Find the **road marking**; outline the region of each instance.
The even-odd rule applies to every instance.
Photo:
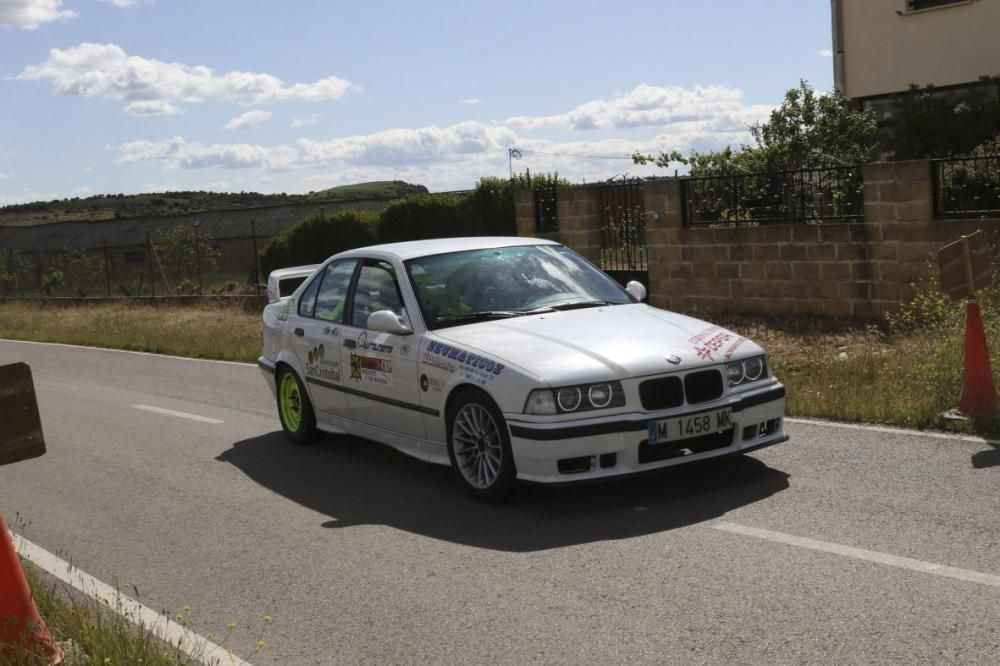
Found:
[[[43,342],[0,338],[0,342],[64,347],[76,349],[139,355],[168,359],[173,359],[186,361],[232,365],[250,367],[257,367],[257,363],[239,362],[214,359],[206,359],[156,353],[102,347],[70,344],[66,343]]]
[[[917,436],[954,441],[964,441],[985,444],[999,443],[995,440],[990,440],[977,436],[956,434],[941,432],[917,430],[867,424],[845,423],[820,419],[786,417],[785,422],[790,423],[826,427],[841,428],[910,436]]]
[[[190,630],[82,571],[66,561],[11,531],[12,540],[18,553],[24,558],[64,583],[85,594],[100,604],[150,631],[161,640],[180,649],[192,658],[203,663],[230,664],[237,666],[252,666],[249,662],[240,658],[227,649]]]
[[[223,420],[202,416],[185,412],[178,411],[142,404],[132,405],[132,407],[137,409],[161,414],[173,416],[199,422],[213,424],[224,424]]]
[[[996,587],[1000,587],[1000,575],[978,572],[886,553],[828,542],[723,521],[709,525],[714,529],[821,552],[829,553],[928,574]]]

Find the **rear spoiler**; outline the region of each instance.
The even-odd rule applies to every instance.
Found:
[[[285,297],[289,296],[303,281],[314,273],[321,264],[314,264],[278,269],[271,272],[268,277],[267,284],[267,292],[269,303],[274,303]]]

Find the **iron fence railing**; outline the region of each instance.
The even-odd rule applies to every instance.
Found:
[[[993,217],[1000,216],[1000,155],[961,157],[937,159],[932,160],[932,173],[935,216],[945,218]]]
[[[685,178],[681,180],[682,210],[685,225],[725,224],[733,226],[778,223],[846,222],[863,219],[864,209],[862,170],[860,166],[838,166],[755,173],[732,173],[723,175]]]
[[[610,271],[647,271],[646,235],[646,222],[641,180],[637,179],[624,179],[610,181],[599,186],[599,201],[601,220],[601,268]]]
[[[559,228],[557,210],[557,187],[554,183],[553,185],[537,187],[533,190],[534,199],[535,227],[537,232],[558,232]]]

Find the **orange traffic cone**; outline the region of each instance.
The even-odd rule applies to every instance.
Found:
[[[959,411],[965,416],[976,416],[996,412],[1000,404],[1000,397],[994,384],[984,328],[978,301],[971,297],[967,302],[966,330],[963,386],[959,404]]]
[[[6,525],[0,515],[0,656],[15,654],[19,651],[25,651],[47,656],[51,664],[58,664],[62,662],[62,652],[54,643],[34,603],[17,554]]]

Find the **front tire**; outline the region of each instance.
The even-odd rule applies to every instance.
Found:
[[[294,444],[303,445],[316,443],[322,437],[316,426],[315,416],[311,403],[303,385],[295,373],[288,366],[282,366],[276,376],[278,413],[282,428],[287,438]]]
[[[453,469],[466,487],[476,498],[486,501],[497,502],[507,500],[513,491],[516,475],[516,470],[506,424],[499,410],[486,395],[476,389],[465,389],[455,398],[447,413],[448,451]]]

